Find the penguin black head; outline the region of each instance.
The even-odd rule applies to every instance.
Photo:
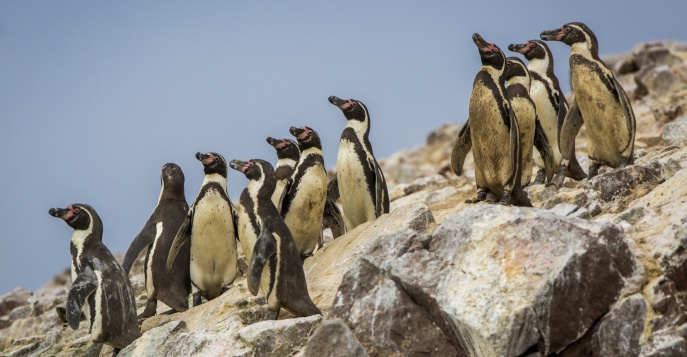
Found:
[[[309,148],[315,147],[321,150],[322,148],[319,136],[316,131],[306,126],[303,126],[299,128],[291,126],[290,133],[297,139],[301,152]]]
[[[478,33],[474,33],[472,37],[474,42],[478,48],[483,66],[489,66],[499,70],[503,70],[505,63],[505,56],[498,46],[492,43],[487,43]]]
[[[559,41],[571,46],[583,43],[593,55],[598,57],[598,42],[595,35],[584,23],[578,22],[573,22],[561,26],[559,29],[543,31],[540,36],[542,40],[551,41]]]
[[[507,48],[511,51],[522,54],[527,60],[531,61],[535,59],[540,59],[544,60],[548,58],[552,60],[551,52],[547,45],[543,41],[539,40],[531,40],[521,44],[510,44]]]
[[[290,139],[277,139],[269,137],[265,140],[277,151],[277,155],[279,159],[292,159],[298,161],[300,155],[300,151],[297,143]]]
[[[259,193],[266,197],[269,200],[276,187],[276,180],[274,170],[271,164],[265,160],[257,159],[252,159],[247,161],[233,160],[228,165],[233,169],[243,173],[249,180],[261,183],[261,187]]]
[[[62,219],[71,227],[75,230],[88,230],[89,228],[100,227],[102,230],[102,223],[96,211],[90,205],[82,204],[73,204],[65,208],[52,208],[49,210],[49,214],[54,217]]]
[[[204,154],[197,152],[195,156],[202,163],[204,167],[204,172],[206,175],[211,174],[219,174],[223,177],[227,178],[227,165],[225,160],[222,156],[218,154],[213,152],[209,152]]]
[[[504,77],[506,81],[520,77],[528,83],[530,79],[529,73],[523,61],[516,57],[507,57],[506,60],[506,68],[504,72]]]
[[[171,163],[167,163],[162,167],[161,174],[161,183],[164,191],[168,191],[177,195],[184,196],[184,187],[185,177],[182,170],[177,164]]]
[[[343,113],[347,120],[352,120],[365,121],[369,120],[369,115],[368,111],[366,107],[363,103],[359,101],[354,99],[350,99],[344,100],[339,98],[335,96],[331,96],[327,99],[330,103],[338,107]]]

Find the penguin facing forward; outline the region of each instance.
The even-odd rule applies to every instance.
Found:
[[[124,271],[128,274],[133,264],[143,250],[147,248],[144,268],[147,297],[147,303],[144,311],[138,318],[147,318],[155,315],[158,300],[171,307],[173,312],[184,311],[188,309],[188,296],[191,290],[189,267],[190,254],[189,245],[184,245],[179,251],[171,270],[167,271],[166,263],[172,243],[179,229],[187,216],[188,208],[184,192],[184,175],[180,167],[172,162],[162,166],[161,179],[161,191],[157,205],[143,228],[133,241],[126,253],[123,264]]]
[[[327,192],[327,178],[319,135],[311,128],[304,126],[299,128],[295,127],[290,127],[290,133],[297,139],[301,154],[299,161],[293,174],[281,207],[281,214],[292,235],[298,249],[303,259],[311,255],[315,249],[322,233],[322,222]]]
[[[520,183],[522,171],[522,147],[517,119],[506,96],[504,84],[504,72],[506,65],[506,59],[499,47],[492,43],[488,43],[476,32],[472,38],[479,51],[482,65],[474,80],[469,106],[469,120],[465,125],[469,125],[470,141],[475,164],[475,177],[477,188],[477,197],[466,203],[474,203],[486,200],[489,193],[501,199],[499,203],[506,205],[532,206]],[[460,130],[464,133],[468,130]]]
[[[248,288],[253,295],[257,295],[261,289],[266,297],[268,305],[267,320],[278,319],[281,307],[300,317],[321,314],[319,310],[312,301],[308,293],[305,276],[298,249],[287,225],[271,201],[272,193],[276,186],[276,180],[272,166],[267,161],[255,159],[245,162],[233,159],[229,165],[234,169],[243,173],[250,181],[249,185],[252,196],[255,200],[254,210],[256,214],[255,221],[260,225],[260,232],[249,262],[248,279]]]
[[[210,301],[225,292],[235,279],[237,268],[237,251],[235,217],[234,209],[227,193],[227,164],[223,157],[216,153],[210,152],[206,154],[197,153],[196,158],[203,164],[205,176],[200,190],[183,223],[177,233],[169,253],[166,266],[169,271],[180,250],[186,242],[190,240],[190,275],[192,286],[194,307],[200,305],[203,297]]]
[[[542,40],[563,42],[571,47],[569,59],[572,87],[574,94],[574,99],[561,127],[559,143],[563,157],[559,172],[553,180],[559,187],[565,177],[572,146],[582,124],[586,124],[588,140],[588,153],[590,161],[589,178],[596,176],[601,165],[606,165],[616,169],[634,163],[633,151],[636,128],[636,120],[629,99],[613,74],[599,56],[598,42],[594,33],[582,22],[574,22],[563,25],[560,29],[543,31],[540,36]]]
[[[126,273],[102,241],[103,226],[100,218],[94,208],[85,204],[73,204],[65,208],[53,208],[48,211],[51,216],[64,220],[74,231],[70,242],[72,286],[69,291],[66,305],[67,321],[71,329],[78,329],[82,310],[90,324],[90,338],[93,343],[86,356],[98,356],[104,343],[114,347],[116,353],[141,336],[137,322],[134,292]]]
[[[299,160],[300,155],[300,151],[297,143],[290,139],[277,139],[269,137],[265,140],[276,150],[278,159],[275,169],[275,173],[277,181],[277,185],[272,197],[272,200],[276,207],[279,209],[284,192],[284,188],[287,184],[292,175]]]
[[[529,62],[527,67],[531,77],[530,96],[534,102],[537,109],[537,115],[553,151],[555,165],[558,170],[562,157],[559,147],[558,138],[560,129],[568,109],[568,103],[560,87],[559,81],[554,72],[554,64],[551,52],[546,43],[540,40],[531,40],[521,44],[512,44],[508,46],[509,50],[522,54]],[[567,176],[579,181],[587,177],[576,159],[573,141],[573,146],[567,168]],[[534,161],[540,169],[537,174],[534,183],[544,183],[546,177],[545,172],[545,165],[538,150],[535,147],[534,156]]]
[[[330,95],[329,102],[339,108],[347,120],[347,124],[341,135],[337,159],[337,178],[346,231],[350,230],[363,223],[374,220],[381,215],[389,212],[389,196],[384,176],[380,167],[374,156],[369,138],[370,126],[370,118],[368,109],[362,102],[352,99],[344,100]]]
[[[525,64],[518,58],[509,56],[506,60],[506,68],[504,72],[504,77],[506,84],[506,91],[509,101],[518,121],[522,146],[522,167],[521,186],[524,187],[530,183],[532,170],[533,156],[533,146],[541,153],[540,157],[544,159],[545,165],[545,176],[549,181],[555,172],[556,166],[554,162],[554,155],[551,146],[539,121],[535,104],[530,97],[530,76]]]

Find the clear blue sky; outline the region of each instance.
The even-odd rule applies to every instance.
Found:
[[[346,122],[340,112],[326,100],[331,95],[356,98],[367,104],[373,118],[371,139],[376,155],[383,158],[401,149],[421,145],[430,131],[447,122],[464,122],[473,79],[481,63],[470,36],[476,31],[505,50],[508,44],[536,38],[540,32],[573,21],[583,21],[597,33],[602,53],[627,52],[638,42],[660,39],[687,40],[686,1],[556,1],[459,2],[455,1],[271,1],[249,2],[225,1],[0,1],[0,195],[3,203],[0,207],[0,295],[20,284],[33,291],[69,265],[70,227],[47,214],[48,208],[79,202],[94,205],[104,222],[104,242],[114,252],[123,252],[147,220],[158,199],[160,169],[165,162],[179,163],[186,175],[186,197],[191,204],[202,180],[202,167],[193,155],[198,151],[217,151],[229,159],[263,158],[275,162],[274,150],[264,142],[267,136],[288,137],[289,126],[311,125],[322,137],[327,167],[334,167],[339,136]],[[569,92],[566,45],[551,44],[564,90]],[[248,181],[236,172],[229,172],[229,195],[235,200]]]

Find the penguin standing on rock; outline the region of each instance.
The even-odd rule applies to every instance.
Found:
[[[276,175],[277,183],[276,188],[273,194],[272,200],[275,206],[279,209],[284,192],[284,188],[287,184],[292,175],[299,160],[300,155],[300,151],[297,143],[290,139],[277,139],[269,137],[265,140],[277,151],[278,160],[274,170]]]
[[[322,221],[327,191],[327,178],[319,135],[311,128],[304,126],[299,128],[291,126],[290,133],[297,139],[301,154],[300,158],[289,184],[281,206],[281,214],[292,235],[301,256],[304,259],[311,255],[315,249],[322,233]]]
[[[84,204],[73,204],[65,208],[53,208],[48,211],[50,215],[63,220],[74,229],[70,245],[70,251],[72,256],[71,271],[73,284],[69,291],[66,305],[67,321],[71,329],[78,329],[82,310],[90,324],[90,336],[93,343],[86,356],[98,356],[104,343],[114,347],[116,353],[141,336],[137,323],[134,292],[126,273],[102,241],[103,225],[96,211],[91,206]]]
[[[342,111],[347,120],[347,124],[341,135],[337,159],[337,178],[346,231],[350,230],[363,223],[374,220],[381,215],[389,212],[389,197],[384,176],[380,167],[374,156],[369,138],[370,126],[370,116],[367,108],[362,102],[352,99],[344,100],[331,95],[327,100]]]
[[[563,157],[559,171],[553,181],[559,188],[567,172],[567,165],[570,160],[575,138],[582,124],[586,124],[588,140],[588,153],[590,161],[589,178],[596,176],[601,165],[606,165],[616,169],[634,163],[633,151],[636,128],[636,120],[629,99],[613,74],[599,56],[598,42],[594,33],[584,24],[580,22],[564,24],[561,28],[542,32],[541,39],[549,41],[560,41],[572,47],[569,58],[571,77],[571,83],[575,98],[561,126],[559,143]]]
[[[540,40],[531,40],[521,44],[512,44],[508,46],[509,50],[522,54],[529,62],[527,68],[531,76],[530,97],[534,102],[537,109],[537,115],[553,151],[556,168],[560,165],[562,157],[559,147],[558,138],[561,126],[568,110],[568,103],[560,87],[559,81],[554,72],[554,64],[551,52],[546,43]],[[567,176],[579,181],[587,177],[586,173],[581,168],[576,158],[573,141],[573,146],[567,168]],[[534,161],[540,169],[537,174],[534,183],[539,184],[544,183],[546,178],[545,171],[546,166],[538,150],[535,147],[534,156]]]
[[[306,279],[298,250],[288,227],[272,202],[271,197],[276,185],[275,175],[272,167],[268,162],[261,160],[250,160],[246,162],[237,160],[231,160],[230,167],[243,173],[250,181],[247,188],[252,199],[253,222],[260,227],[260,233],[255,243],[253,252],[249,260],[248,281],[248,288],[253,295],[257,295],[260,289],[265,294],[268,305],[267,320],[278,319],[280,308],[284,308],[299,317],[313,315],[321,313],[308,294]]]
[[[208,300],[212,300],[225,292],[235,279],[237,268],[237,244],[234,209],[227,193],[227,164],[223,157],[216,153],[211,152],[206,154],[197,153],[196,158],[203,164],[205,177],[198,195],[176,235],[168,256],[166,267],[170,270],[179,252],[185,243],[190,240],[190,275],[192,286],[194,307],[200,305],[204,296]]]
[[[173,241],[180,227],[187,216],[188,208],[184,192],[184,175],[180,167],[172,162],[163,166],[161,176],[162,187],[157,205],[143,228],[131,244],[124,258],[123,267],[127,275],[133,264],[143,250],[147,248],[144,270],[147,296],[147,302],[144,312],[138,317],[144,319],[155,315],[158,300],[171,307],[173,312],[184,311],[188,309],[188,296],[191,290],[191,285],[189,273],[189,264],[190,254],[189,245],[184,245],[179,252],[171,270],[167,271],[166,262]]]
[[[533,145],[537,150],[545,163],[545,177],[549,180],[552,178],[555,171],[554,156],[551,146],[539,121],[535,104],[530,97],[530,76],[525,64],[518,58],[509,56],[506,60],[506,69],[504,73],[504,77],[506,82],[506,90],[509,101],[518,121],[522,146],[522,171],[521,186],[524,187],[530,183],[532,170]]]
[[[475,164],[475,177],[477,188],[477,197],[466,203],[474,203],[486,200],[489,194],[499,198],[502,205],[532,206],[521,186],[522,164],[522,146],[518,121],[507,97],[504,85],[504,71],[507,63],[503,52],[495,44],[486,42],[479,34],[475,33],[472,38],[479,51],[482,65],[474,80],[469,106],[469,118],[454,145],[452,157],[452,166],[457,175],[462,171],[462,160],[456,158],[464,157],[468,148],[472,148]]]

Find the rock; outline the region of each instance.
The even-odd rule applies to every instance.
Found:
[[[687,143],[687,117],[683,117],[675,120],[674,122],[666,124],[663,128],[663,133],[662,138],[664,142],[668,145],[683,145]]]
[[[307,339],[319,324],[322,318],[321,314],[314,316],[274,321],[263,321],[249,326],[242,329],[238,332],[238,336],[241,340],[250,350],[252,356],[290,356],[306,343]]]
[[[7,316],[17,307],[22,306],[28,304],[28,301],[32,294],[30,291],[23,287],[17,287],[8,293],[0,296],[0,316]]]
[[[598,197],[603,200],[608,202],[622,196],[626,196],[630,194],[636,189],[646,192],[652,189],[660,183],[662,179],[661,174],[661,165],[656,160],[648,164],[642,165],[632,165],[619,169],[613,170],[604,174],[596,176],[589,181],[589,184],[592,189],[598,192]]]
[[[307,346],[302,355],[304,357],[320,357],[324,356],[339,357],[367,357],[368,355],[365,351],[360,343],[345,323],[339,319],[331,320],[322,321],[320,325],[315,331],[308,341]]]
[[[666,357],[687,356],[687,341],[679,334],[673,331],[665,330],[657,334],[650,336],[648,343],[642,347],[641,357]]]

